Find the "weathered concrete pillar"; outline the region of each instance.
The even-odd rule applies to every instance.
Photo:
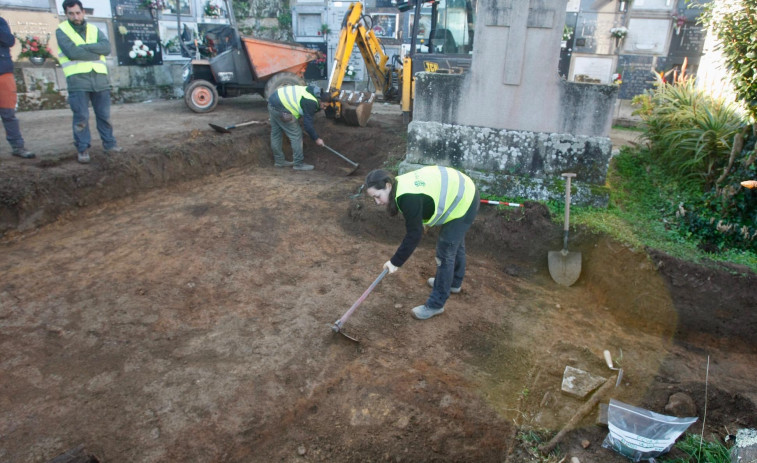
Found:
[[[416,76],[413,121],[409,127],[408,154],[400,170],[407,171],[430,163],[458,167],[487,184],[484,188],[497,195],[535,199],[560,198],[561,173],[569,171],[578,173],[574,184],[579,191],[574,197],[575,203],[606,204],[608,195],[601,187],[604,183],[612,148],[609,136],[617,92],[614,86],[566,82],[557,73],[561,37],[567,0],[479,0],[480,11],[470,72],[460,75],[421,73]]]

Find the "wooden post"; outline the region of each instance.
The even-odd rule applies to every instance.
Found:
[[[545,455],[549,454],[568,432],[574,429],[579,422],[593,409],[596,407],[602,398],[608,391],[614,387],[617,379],[617,375],[613,375],[594,393],[590,399],[579,408],[567,424],[546,444],[539,447],[539,450]]]

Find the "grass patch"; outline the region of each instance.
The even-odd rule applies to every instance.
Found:
[[[571,206],[571,224],[586,227],[590,230],[605,234],[638,250],[649,248],[657,249],[676,258],[708,265],[715,263],[733,263],[745,266],[757,274],[757,254],[747,250],[728,250],[715,254],[699,249],[697,241],[682,234],[676,224],[676,212],[695,192],[674,183],[663,173],[657,170],[650,161],[648,151],[623,148],[620,154],[612,159],[608,172],[607,185],[610,190],[610,201],[606,209]],[[546,203],[556,220],[562,220],[564,213],[564,203],[556,201]]]
[[[730,463],[731,461],[729,449],[724,444],[714,441],[702,441],[699,435],[688,433],[674,445],[676,448],[685,454],[686,456],[669,458],[670,457],[662,457],[657,460],[661,463]]]
[[[612,129],[612,130],[623,131],[639,133],[645,132],[642,128],[634,126],[614,125],[613,124]]]

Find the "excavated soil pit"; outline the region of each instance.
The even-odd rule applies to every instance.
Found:
[[[102,461],[158,462],[341,461],[533,461],[517,436],[521,429],[541,429],[554,435],[584,402],[559,392],[566,364],[608,378],[601,351],[622,352],[623,381],[611,397],[661,413],[671,394],[684,391],[694,400],[699,421],[690,430],[699,433],[707,404],[705,437],[757,426],[753,372],[757,370],[755,275],[741,269],[691,265],[650,250],[647,255],[583,230],[572,230],[570,248],[583,254],[582,278],[570,289],[555,285],[547,270],[547,252],[562,248],[561,231],[541,204],[527,203],[523,209],[499,209],[484,205],[468,237],[468,274],[462,294],[451,296],[444,315],[422,323],[412,319],[408,311],[427,297],[426,279],[433,275],[435,231],[429,232],[414,255],[398,273],[386,277],[347,322],[344,329],[361,340],[357,345],[332,332],[330,328],[374,280],[403,237],[402,219],[389,217],[369,201],[353,197],[368,170],[397,161],[404,152],[404,131],[398,111],[376,112],[366,128],[347,127],[319,117],[316,125],[325,142],[361,165],[355,176],[344,176],[346,162],[306,141],[306,158],[317,170],[307,173],[272,167],[267,127],[250,127],[223,136],[206,127],[208,122],[232,123],[267,117],[262,99],[222,102],[214,116],[187,114],[180,102],[114,108],[114,119],[128,153],[109,159],[93,148],[94,163],[81,167],[60,140],[70,129],[70,116],[63,111],[45,129],[25,136],[43,147],[40,159],[30,162],[4,157],[0,166],[0,375],[0,462],[44,462],[81,443]],[[558,451],[585,461],[623,462],[627,459],[600,447],[607,429],[594,425],[594,413],[562,441]],[[22,124],[55,114],[22,114]],[[127,138],[133,125],[139,125],[140,139]]]

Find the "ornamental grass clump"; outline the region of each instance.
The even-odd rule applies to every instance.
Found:
[[[643,121],[644,138],[648,141],[648,161],[660,175],[656,181],[659,187],[676,193],[669,197],[668,209],[664,212],[671,220],[671,224],[685,239],[697,242],[700,249],[715,253],[731,250],[757,251],[757,195],[754,191],[741,187],[740,182],[746,179],[757,178],[755,163],[755,141],[757,137],[743,113],[734,105],[713,97],[696,87],[691,79],[684,78],[667,84],[660,78],[654,90],[634,98],[635,112]]]

